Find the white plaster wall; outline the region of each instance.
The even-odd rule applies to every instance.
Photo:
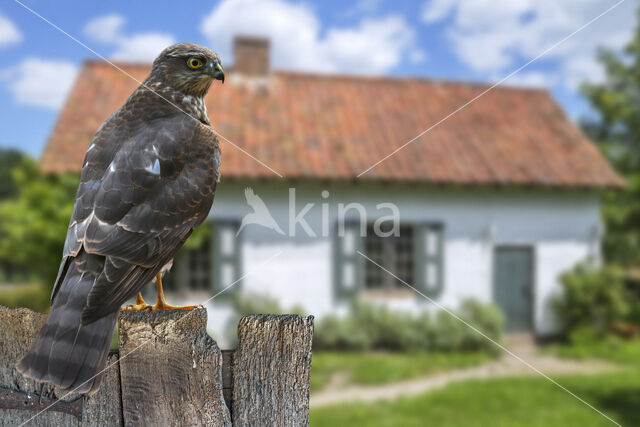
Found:
[[[467,190],[446,188],[438,189],[415,185],[360,183],[326,183],[303,181],[240,182],[223,180],[219,185],[211,216],[215,218],[239,220],[253,210],[245,203],[244,188],[250,185],[263,200],[282,229],[289,234],[289,187],[296,188],[296,213],[307,203],[315,203],[305,218],[317,236],[311,237],[299,226],[293,236],[282,236],[271,230],[255,225],[248,225],[238,238],[242,240],[243,291],[276,297],[285,309],[299,304],[315,316],[346,310],[333,299],[331,237],[323,236],[323,224],[328,224],[330,233],[336,223],[339,203],[359,202],[365,206],[369,220],[389,214],[388,210],[379,211],[375,205],[391,201],[399,207],[401,221],[420,221],[431,220],[443,223],[445,232],[445,287],[437,302],[453,308],[463,299],[472,297],[485,301],[492,301],[492,255],[494,246],[501,244],[533,245],[535,257],[535,329],[540,334],[552,333],[556,327],[550,308],[550,300],[558,288],[558,276],[589,256],[598,257],[599,201],[597,194],[591,192],[538,190],[490,189]],[[210,305],[210,328],[218,336],[229,310],[214,300]],[[391,306],[415,311],[430,307],[429,303],[417,296],[386,301]],[[320,196],[323,190],[330,191],[327,199]],[[328,212],[328,221],[323,219],[323,212]]]

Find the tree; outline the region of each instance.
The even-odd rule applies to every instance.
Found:
[[[57,175],[45,175],[40,172],[34,160],[24,157],[21,164],[13,169],[11,176],[18,192],[12,197],[0,199],[0,266],[6,270],[12,267],[27,271],[44,284],[51,287],[58,271],[65,239],[79,181],[79,177],[75,174]],[[210,225],[206,222],[196,229],[185,245],[187,249],[199,248],[210,235]]]
[[[18,192],[18,188],[13,178],[12,173],[14,168],[22,166],[27,160],[26,156],[17,150],[13,149],[0,149],[0,200],[15,196]]]
[[[48,286],[52,286],[55,279],[61,258],[62,251],[79,179],[74,175],[47,176],[41,173],[35,161],[27,158],[22,165],[13,169],[12,177],[17,187],[17,195],[0,201],[0,263],[24,268]]]
[[[640,25],[634,33],[634,37],[621,53],[603,49],[599,54],[599,60],[605,66],[606,78],[602,84],[584,84],[582,90],[596,113],[595,117],[583,120],[583,128],[597,144],[603,153],[628,183],[624,190],[608,191],[603,195],[603,215],[607,229],[603,243],[604,254],[607,260],[631,267],[640,263]]]

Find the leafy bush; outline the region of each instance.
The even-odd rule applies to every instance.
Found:
[[[625,285],[627,292],[630,309],[628,315],[626,316],[626,320],[640,329],[640,269],[630,269],[626,270]]]
[[[497,347],[480,335],[449,314],[441,311],[434,315],[426,311],[416,316],[406,313],[392,310],[384,306],[359,301],[354,303],[351,311],[343,317],[325,316],[317,322],[314,334],[314,349],[325,350],[380,350],[403,351],[425,350],[440,351],[470,351],[485,350],[494,353]],[[455,314],[496,341],[500,339],[503,323],[501,312],[493,305],[470,300],[464,302]]]
[[[359,301],[354,303],[352,310],[352,320],[349,321],[354,325],[351,329],[361,328],[368,337],[369,341],[369,346],[374,349],[400,350],[410,348],[415,345],[413,334],[414,334],[414,319],[409,314],[391,310],[386,307],[367,304]]]
[[[466,326],[449,314],[443,311],[439,311],[436,315],[428,336],[430,338],[427,342],[431,350],[455,351],[460,350],[464,347],[465,331]]]
[[[483,304],[476,300],[470,299],[463,302],[459,311],[459,316],[468,323],[476,328],[488,337],[497,342],[501,340],[502,333],[504,325],[504,316],[498,307],[493,304]],[[470,328],[465,326],[463,330],[464,336],[462,341],[464,350],[474,350],[485,349],[491,352],[499,352],[499,348],[493,344],[489,342],[486,338]]]
[[[50,289],[57,274],[70,217],[72,212],[79,177],[75,175],[63,175],[49,176],[41,173],[36,162],[32,160],[25,160],[11,171],[16,188],[15,193],[10,197],[0,200],[0,263],[25,269]]]
[[[570,339],[575,331],[591,329],[601,336],[609,332],[613,323],[624,320],[630,311],[629,299],[624,284],[624,272],[619,267],[609,266],[599,269],[581,264],[561,277],[562,293],[554,300],[554,307],[558,317],[565,323],[567,335]]]
[[[372,347],[372,343],[371,336],[350,316],[343,318],[333,315],[326,315],[315,326],[313,340],[313,348],[322,350],[331,349],[345,351],[359,351],[368,349]]]

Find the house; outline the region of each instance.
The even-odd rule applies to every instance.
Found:
[[[283,307],[298,305],[317,316],[344,309],[352,296],[380,300],[398,309],[419,310],[432,304],[365,257],[366,256],[440,304],[453,308],[466,297],[496,302],[506,314],[508,330],[552,334],[557,328],[550,301],[559,289],[559,276],[579,262],[591,259],[598,263],[602,230],[599,195],[602,189],[623,186],[623,182],[580,130],[569,120],[547,91],[482,85],[415,78],[370,77],[274,71],[269,68],[269,43],[262,39],[239,38],[234,41],[235,64],[225,85],[215,85],[205,99],[213,126],[220,133],[223,152],[222,178],[211,215],[213,234],[200,250],[182,251],[168,279],[177,295],[188,289],[188,300],[194,303],[226,290],[209,304],[210,327],[219,337],[230,314],[227,295],[237,292],[275,296]],[[149,72],[150,64],[117,63],[124,72],[104,62],[86,61],[62,110],[42,157],[42,169],[54,173],[79,171],[93,133],[139,84]],[[438,125],[390,156],[396,149],[439,121]],[[455,114],[449,114],[482,93],[481,97]]]

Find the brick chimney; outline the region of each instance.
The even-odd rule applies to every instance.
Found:
[[[233,41],[234,56],[235,60],[234,71],[239,74],[249,77],[266,77],[269,73],[269,54],[270,44],[268,39],[259,37],[240,36],[236,36]]]

